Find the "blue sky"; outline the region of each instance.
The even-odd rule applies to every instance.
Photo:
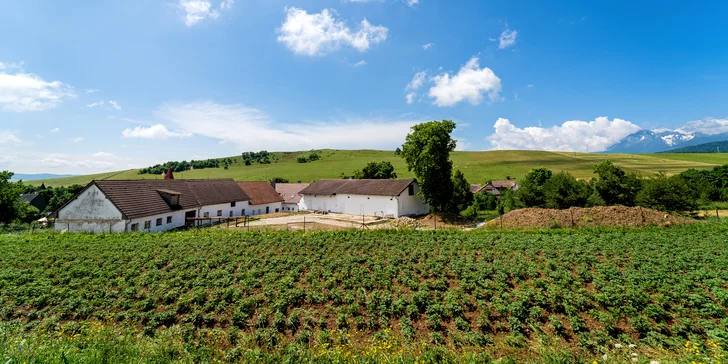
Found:
[[[0,2],[0,168],[22,173],[88,173],[144,166],[164,161],[236,155],[244,151],[306,150],[315,148],[392,149],[401,144],[411,125],[428,120],[455,119],[459,150],[526,149],[600,151],[638,129],[670,128],[686,132],[718,133],[728,131],[728,29],[724,25],[726,2],[530,1],[342,0],[188,0],[70,1],[56,2],[26,0]]]

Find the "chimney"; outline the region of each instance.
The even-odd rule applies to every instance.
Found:
[[[172,180],[174,179],[173,172],[171,167],[169,167],[167,171],[164,175],[164,179],[167,180]]]

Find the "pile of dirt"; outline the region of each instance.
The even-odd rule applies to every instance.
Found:
[[[422,227],[422,225],[416,220],[412,218],[408,217],[401,217],[391,221],[390,225],[394,228],[399,229],[416,229]]]
[[[607,206],[603,207],[583,208],[572,208],[565,210],[530,208],[515,210],[503,215],[502,220],[502,228],[558,228],[581,227],[610,226],[629,226],[633,227],[655,225],[668,226],[674,224],[688,223],[693,221],[673,216],[656,210],[638,207]],[[500,228],[501,220],[495,219],[484,225],[489,228]]]
[[[432,213],[418,218],[417,219],[418,222],[423,225],[430,228],[464,228],[470,226],[473,222],[456,214],[448,213]]]

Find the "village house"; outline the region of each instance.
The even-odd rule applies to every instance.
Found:
[[[470,191],[475,194],[478,193],[482,193],[486,192],[495,195],[496,197],[500,197],[502,191],[508,189],[516,191],[521,187],[517,184],[515,180],[502,180],[500,181],[492,181],[483,185],[479,184],[470,184]]]
[[[239,186],[251,200],[248,201],[249,209],[243,214],[248,215],[259,215],[263,214],[276,213],[280,212],[282,208],[282,204],[284,200],[274,188],[271,183],[265,182],[237,182]]]
[[[114,233],[133,232],[137,231],[154,232],[164,231],[183,226],[189,223],[188,218],[212,218],[208,221],[198,221],[194,223],[207,224],[221,218],[245,215],[249,198],[241,188],[231,179],[207,180],[183,180],[166,179],[162,180],[108,180],[92,181],[71,200],[50,215],[55,219],[55,230],[60,231],[67,230],[73,232]]]
[[[30,193],[26,194],[20,194],[20,203],[27,203],[32,206],[36,207],[41,213],[47,208],[48,202],[44,197],[38,194],[34,193]]]
[[[321,211],[336,213],[390,217],[398,218],[402,216],[427,214],[430,206],[417,196],[420,189],[415,179],[396,179],[326,180],[318,180],[299,192],[303,197],[303,205],[306,210]]]
[[[296,212],[301,210],[305,210],[305,203],[302,196],[299,192],[310,185],[307,183],[274,183],[275,189],[284,200],[282,203],[282,212]]]

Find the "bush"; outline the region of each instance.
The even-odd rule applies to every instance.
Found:
[[[665,174],[659,174],[654,178],[643,181],[644,187],[637,195],[637,203],[641,206],[655,209],[663,211],[691,211],[697,208],[697,202],[692,192],[682,177],[678,176],[667,177]]]

